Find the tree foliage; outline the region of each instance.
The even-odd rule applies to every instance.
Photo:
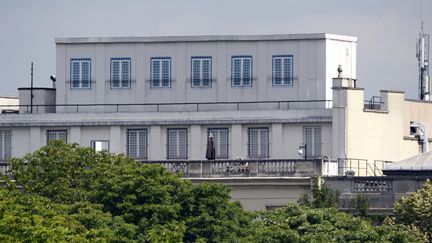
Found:
[[[79,242],[95,241],[106,242],[319,242],[344,242],[348,241],[365,242],[422,242],[421,234],[417,232],[415,227],[407,227],[390,221],[382,226],[375,227],[367,220],[339,212],[334,208],[317,208],[335,206],[337,196],[324,187],[314,189],[314,200],[311,204],[314,208],[304,206],[292,205],[270,212],[246,213],[238,202],[230,202],[229,190],[225,185],[203,183],[195,185],[167,171],[161,166],[140,163],[121,155],[95,152],[89,148],[82,148],[77,145],[68,145],[61,142],[55,142],[31,154],[11,160],[10,172],[23,189],[19,191],[11,187],[0,189],[0,242],[30,242],[37,241],[62,242],[66,241]]]
[[[396,222],[406,224],[412,224],[416,226],[420,229],[427,234],[429,241],[432,241],[432,182],[429,180],[427,180],[420,189],[410,195],[411,196],[404,197],[398,202],[395,205],[394,209]]]
[[[86,222],[92,219],[97,223],[98,217],[104,217],[103,213],[108,213],[116,219],[120,219],[130,226],[124,235],[125,239],[152,242],[173,242],[181,239],[186,242],[192,242],[202,238],[208,242],[216,242],[233,240],[244,235],[244,228],[251,224],[251,219],[243,210],[239,204],[229,202],[229,191],[227,187],[215,184],[204,184],[193,185],[190,181],[182,179],[177,175],[168,172],[160,165],[143,164],[123,156],[96,152],[89,148],[82,148],[75,144],[71,145],[58,141],[22,158],[11,159],[11,174],[27,193],[32,193],[46,197],[56,203],[69,205],[78,204],[85,204],[100,205],[100,211],[93,211],[94,218],[82,219]],[[95,208],[80,208],[81,211],[91,210]],[[91,228],[95,224],[85,225]]]
[[[313,208],[291,204],[286,207],[277,209],[271,212],[262,212],[260,218],[262,219],[256,223],[253,237],[248,238],[254,242],[408,242],[424,242],[424,237],[422,233],[406,226],[395,224],[389,221],[380,226],[374,226],[367,220],[344,213],[338,211],[334,208]]]

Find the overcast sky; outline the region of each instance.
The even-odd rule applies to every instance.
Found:
[[[152,1],[108,0],[27,0],[0,0],[0,95],[17,95],[17,87],[30,86],[30,62],[34,61],[34,78],[35,86],[51,86],[49,76],[55,73],[55,37],[80,37],[182,35],[264,34],[329,33],[359,36],[357,50],[357,72],[358,84],[366,89],[366,96],[376,95],[380,89],[403,90],[408,98],[417,98],[418,69],[415,54],[415,42],[420,30],[420,0],[314,0],[261,0],[156,0]],[[423,17],[426,32],[432,35],[432,0],[423,0]]]

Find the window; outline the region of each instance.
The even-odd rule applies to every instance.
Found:
[[[233,56],[232,59],[232,86],[252,86],[252,56]]]
[[[181,129],[167,129],[167,159],[187,159],[188,155],[188,133],[187,129],[183,128]]]
[[[97,152],[109,152],[109,141],[107,140],[92,140],[91,143],[91,147]]]
[[[137,159],[143,159],[141,160],[147,159],[148,137],[147,129],[128,129],[127,131],[127,135],[126,150],[127,156]]]
[[[273,85],[275,86],[292,85],[293,77],[293,56],[291,55],[281,55],[277,56],[273,56],[272,64],[273,80]]]
[[[47,133],[47,143],[48,145],[50,141],[57,140],[61,140],[67,143],[67,130],[48,130]]]
[[[209,129],[208,130],[208,135],[212,134],[213,136],[213,142],[215,147],[216,157],[218,159],[228,159],[228,147],[229,143],[228,142],[228,129],[226,128],[211,128]]]
[[[11,131],[7,130],[0,130],[0,161],[2,161],[7,160],[11,158]]]
[[[170,87],[171,85],[171,58],[169,57],[155,57],[151,58],[151,83],[152,87]]]
[[[310,127],[308,126],[303,128],[303,137],[304,141],[303,141],[306,146],[306,156],[309,158],[313,158],[320,157],[321,155],[321,127]]]
[[[268,158],[269,156],[269,129],[267,128],[249,128],[248,131],[248,156],[251,158]]]
[[[111,88],[129,88],[130,86],[130,58],[111,58]]]
[[[191,62],[191,77],[192,87],[211,87],[212,83],[211,82],[211,70],[212,61],[211,57],[192,57]]]
[[[91,63],[91,59],[89,58],[73,58],[75,59],[71,59],[71,88],[90,88],[90,81]]]

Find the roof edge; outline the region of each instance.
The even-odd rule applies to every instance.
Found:
[[[326,39],[350,42],[357,42],[359,38],[352,36],[323,33],[307,33],[305,34],[280,34],[258,35],[206,35],[184,36],[161,36],[139,37],[87,37],[55,38],[55,44],[74,44],[97,43],[141,43],[164,42],[201,42],[224,41],[261,41],[284,40],[315,40]]]

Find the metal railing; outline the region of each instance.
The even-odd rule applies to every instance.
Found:
[[[369,101],[365,101],[364,107],[365,109],[374,110],[381,110],[381,108],[384,103],[383,101],[382,103],[382,98],[379,96],[372,96],[372,97]]]
[[[69,113],[92,112],[158,112],[181,111],[219,111],[232,110],[236,111],[245,110],[278,110],[301,109],[315,109],[332,108],[332,100],[288,100],[286,101],[238,101],[216,102],[195,102],[173,103],[135,103],[113,104],[46,104],[42,105],[38,104],[34,105],[0,105],[0,109],[7,109],[19,107],[19,113],[31,113],[31,109],[35,113]]]
[[[386,165],[394,162],[391,161],[375,160],[371,162],[366,159],[343,158],[338,158],[338,175],[341,176],[347,175],[356,176],[383,176],[382,172]]]

